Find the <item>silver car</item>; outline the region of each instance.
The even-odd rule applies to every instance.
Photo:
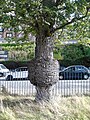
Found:
[[[27,67],[19,67],[10,72],[10,76],[11,75],[13,80],[21,80],[28,79],[28,71]]]

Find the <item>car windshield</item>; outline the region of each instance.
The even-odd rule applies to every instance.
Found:
[[[1,65],[2,70],[3,69],[8,69],[3,65]]]
[[[75,67],[69,67],[63,70],[66,72],[70,72],[75,71]]]

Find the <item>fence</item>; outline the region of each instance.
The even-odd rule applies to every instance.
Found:
[[[72,77],[72,79],[69,79],[70,75],[70,73],[69,72],[65,73],[64,71],[64,74],[60,73],[61,74],[58,74],[63,76],[63,79],[61,79],[54,85],[52,90],[51,91],[52,94],[55,95],[67,96],[80,95],[89,95],[90,93],[90,78],[84,79],[83,78],[84,75],[86,75],[86,72],[81,74],[77,73],[79,74],[73,75],[77,77],[75,78],[76,77]],[[1,89],[1,92],[4,87],[8,93],[16,95],[23,95],[27,96],[34,95],[36,93],[35,86],[33,86],[30,82],[30,80],[28,80],[27,75],[28,75],[28,71],[27,70],[25,71],[21,71],[17,69],[17,70],[11,72],[10,75],[14,76],[13,77],[13,79],[9,79],[12,78],[9,76],[10,78],[8,79],[7,79],[4,77],[0,77],[0,91]],[[65,76],[68,76],[68,79],[65,78]],[[73,76],[72,74],[71,76]]]

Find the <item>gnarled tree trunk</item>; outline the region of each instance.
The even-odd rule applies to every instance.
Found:
[[[32,84],[36,86],[36,92],[37,90],[36,97],[36,101],[49,101],[51,97],[51,91],[52,87],[59,79],[59,65],[57,60],[54,60],[53,55],[53,39],[51,37],[47,37],[43,38],[42,36],[37,36],[36,40],[36,44],[35,59],[30,62],[29,75],[30,80]]]

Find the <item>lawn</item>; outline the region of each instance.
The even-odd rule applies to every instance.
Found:
[[[52,102],[48,103],[38,104],[34,101],[34,97],[30,97],[16,96],[15,97],[7,95],[8,96],[2,95],[0,95],[0,120],[90,120],[90,97],[86,96],[78,97],[79,96],[67,97],[62,97],[62,98],[58,96],[54,98],[55,99],[50,101]]]

